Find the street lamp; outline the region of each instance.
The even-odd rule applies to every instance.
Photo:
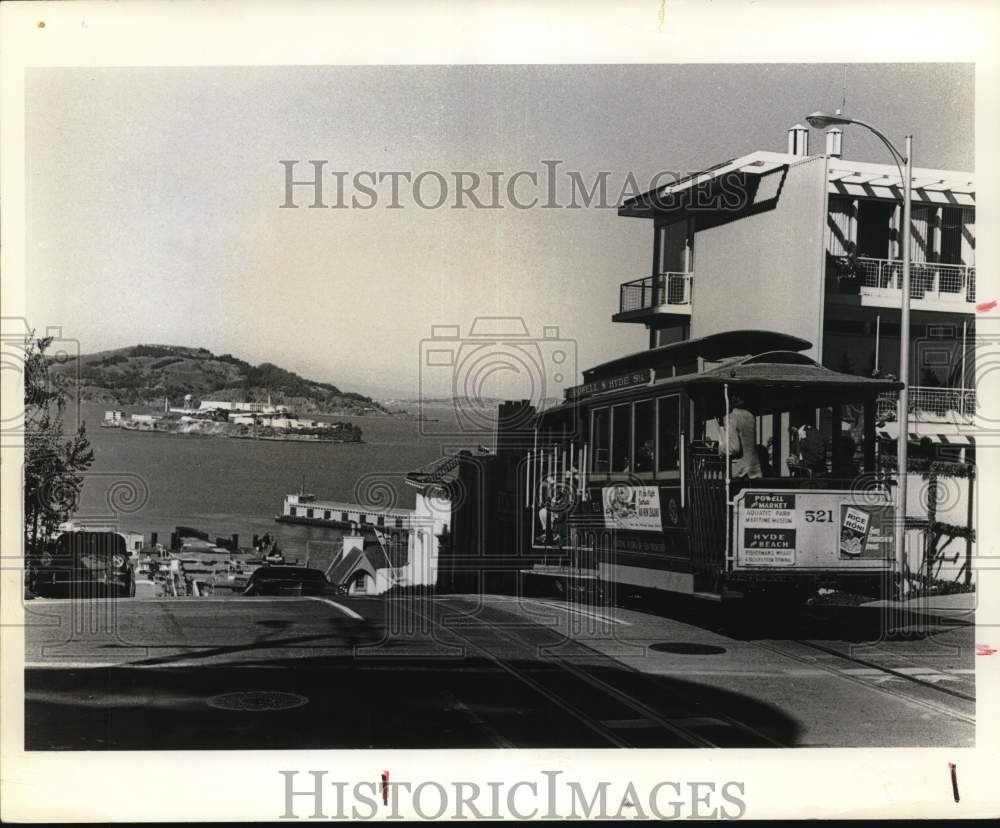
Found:
[[[897,441],[898,486],[897,503],[898,514],[895,529],[896,562],[898,571],[900,596],[904,588],[905,544],[905,525],[907,490],[908,409],[910,307],[910,261],[912,154],[912,135],[905,136],[905,155],[901,153],[881,131],[869,124],[857,119],[817,111],[805,118],[811,126],[821,129],[833,125],[857,125],[866,128],[882,141],[889,151],[899,171],[904,193],[902,245],[903,254],[901,295],[900,352],[900,372],[899,379],[903,386],[899,394],[898,411],[899,435]]]

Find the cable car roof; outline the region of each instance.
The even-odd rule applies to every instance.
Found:
[[[777,351],[801,352],[812,347],[809,341],[787,334],[772,331],[747,329],[722,332],[699,338],[684,340],[611,360],[583,371],[584,383],[633,370],[648,368],[657,369],[685,363],[700,357],[712,361],[733,357]]]
[[[749,356],[741,356],[725,360],[723,364],[699,373],[661,377],[647,383],[599,392],[578,400],[570,400],[542,411],[542,418],[578,409],[583,401],[586,406],[615,404],[618,399],[624,402],[651,394],[684,390],[690,395],[715,399],[712,405],[721,400],[722,385],[754,389],[755,407],[761,411],[809,404],[824,405],[870,398],[882,393],[899,391],[904,385],[896,380],[865,377],[838,372],[822,366],[803,354],[793,351],[778,350]]]
[[[900,390],[904,384],[895,380],[872,378],[841,373],[819,365],[811,360],[804,362],[800,354],[794,354],[797,359],[795,363],[783,361],[779,358],[773,361],[762,361],[762,355],[718,367],[698,374],[669,379],[685,380],[688,385],[753,385],[761,387],[793,387],[807,389],[830,389],[837,388],[862,390],[866,393],[875,394]]]

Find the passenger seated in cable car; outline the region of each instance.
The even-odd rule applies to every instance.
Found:
[[[635,472],[652,472],[655,458],[654,441],[651,439],[646,441],[638,449],[636,455]]]
[[[855,459],[857,445],[854,439],[847,435],[843,435],[835,442],[833,453],[833,477],[846,479],[856,477],[859,473],[859,467]]]
[[[770,453],[768,447],[762,444],[757,444],[755,448],[762,475],[764,477],[772,477],[774,475],[770,459]]]
[[[804,427],[804,434],[799,443],[802,465],[808,469],[812,476],[825,475],[827,471],[826,456],[826,444],[821,432],[811,423],[806,423]]]

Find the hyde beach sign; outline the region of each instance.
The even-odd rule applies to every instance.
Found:
[[[796,494],[768,492],[749,492],[744,500],[745,516],[740,534],[742,542],[742,561],[749,565],[794,565],[796,553]]]

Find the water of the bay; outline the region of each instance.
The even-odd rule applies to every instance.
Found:
[[[286,551],[300,552],[307,541],[336,541],[341,533],[327,529],[274,523],[286,494],[306,490],[321,499],[338,500],[378,507],[413,507],[416,493],[404,483],[405,474],[439,458],[461,443],[475,449],[476,440],[488,441],[488,435],[455,436],[453,412],[443,408],[436,423],[401,417],[351,417],[363,430],[364,443],[298,443],[136,432],[100,427],[106,406],[85,404],[80,408],[96,458],[86,475],[81,499],[74,517],[91,523],[105,521],[149,536],[154,531],[163,544],[178,525],[196,527],[213,537],[240,534],[240,544],[248,547],[252,534],[277,533]],[[66,425],[75,423],[75,412],[69,410]],[[126,408],[126,414],[144,409]]]

